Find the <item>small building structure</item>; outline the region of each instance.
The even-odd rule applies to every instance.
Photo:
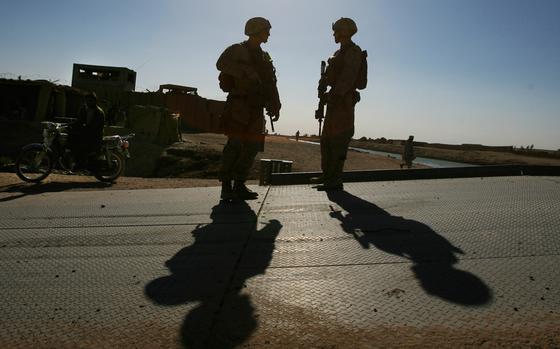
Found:
[[[119,99],[122,93],[127,92],[134,91],[136,84],[136,72],[125,67],[99,66],[100,65],[81,64],[73,63],[72,82],[72,87],[78,88],[82,90],[95,92],[100,99],[112,100]]]
[[[172,84],[164,84],[159,86],[158,92],[161,93],[179,94],[182,95],[193,95],[197,96],[198,95],[197,90],[197,88],[193,87],[178,85]]]

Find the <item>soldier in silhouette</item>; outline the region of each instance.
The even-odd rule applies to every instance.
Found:
[[[281,105],[276,84],[276,74],[270,55],[261,49],[261,45],[267,42],[270,35],[271,24],[266,18],[256,17],[248,20],[245,26],[245,34],[249,37],[246,41],[229,46],[221,55],[216,64],[219,71],[220,86],[228,95],[224,112],[222,116],[222,124],[228,139],[223,152],[219,177],[222,184],[221,199],[226,200],[237,199],[248,200],[257,198],[258,194],[246,187],[245,183],[257,153],[264,149],[265,125],[263,109],[271,116],[271,123],[279,119]]]

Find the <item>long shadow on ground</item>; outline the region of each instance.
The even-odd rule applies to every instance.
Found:
[[[257,217],[253,210],[244,202],[214,205],[211,215],[212,223],[204,225],[199,225],[192,233],[195,239],[194,243],[180,250],[164,264],[171,274],[151,281],[145,287],[145,293],[154,303],[165,306],[197,305],[188,312],[180,329],[181,343],[185,348],[234,348],[247,340],[257,327],[257,321],[254,314],[254,308],[248,295],[242,293],[242,287],[237,286],[244,284],[246,280],[256,275],[263,274],[269,265],[274,247],[274,242],[282,226],[277,220],[272,220],[260,230],[256,231]],[[267,256],[251,266],[251,272],[238,272],[238,266],[247,242],[253,234],[267,237],[268,244],[264,249]],[[227,301],[227,327],[216,325],[222,315],[224,305]],[[232,216],[237,223],[231,223]]]
[[[329,200],[341,207],[348,214],[332,209],[330,215],[334,218],[340,220],[342,229],[347,233],[353,235],[363,248],[367,249],[372,246],[389,253],[409,259],[413,264],[411,268],[424,290],[429,294],[457,304],[473,306],[484,305],[492,299],[492,292],[482,280],[469,272],[457,269],[454,265],[459,261],[455,254],[465,254],[462,250],[452,244],[425,224],[416,221],[394,216],[372,203],[344,191],[332,191],[327,193]]]
[[[75,189],[97,189],[110,187],[112,183],[97,182],[93,178],[91,182],[78,183],[74,182],[54,182],[31,184],[27,183],[15,184],[0,187],[0,192],[9,193],[15,194],[8,197],[0,198],[0,202],[12,201],[27,196],[45,193],[58,192]]]

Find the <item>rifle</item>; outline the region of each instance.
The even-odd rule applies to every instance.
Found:
[[[326,62],[321,60],[321,77],[318,84],[318,99],[319,97],[318,107],[315,113],[315,119],[317,119],[319,123],[319,136],[321,136],[321,129],[323,120],[325,116],[326,92],[327,88],[326,75]]]
[[[268,115],[270,120],[271,130],[274,133],[275,132],[273,118],[272,114],[269,112],[267,112],[267,116]]]

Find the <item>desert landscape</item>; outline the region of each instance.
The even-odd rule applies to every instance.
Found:
[[[131,151],[132,157],[128,163],[127,176],[119,178],[117,182],[111,185],[100,183],[90,176],[53,173],[42,183],[38,185],[23,183],[6,165],[0,175],[0,192],[23,192],[68,190],[131,189],[203,187],[220,185],[217,176],[222,149],[227,139],[224,135],[204,133],[206,134],[183,134],[183,141],[165,148],[139,142],[132,142]],[[293,161],[292,172],[303,172],[320,171],[320,151],[319,146],[307,143],[292,141],[289,137],[279,136],[267,136],[265,152],[259,153],[252,170],[250,183],[258,184],[259,159],[279,159]],[[371,154],[349,151],[344,170],[400,169],[400,160]],[[425,167],[420,164],[415,167]]]
[[[227,140],[224,135],[209,133],[182,133],[183,141],[164,147],[136,140],[132,142],[131,151],[132,158],[128,161],[126,175],[118,179],[116,183],[109,185],[98,182],[90,176],[53,173],[45,181],[38,185],[23,183],[13,172],[9,165],[5,165],[0,173],[0,192],[20,194],[68,190],[123,190],[161,188],[177,188],[219,186],[217,178],[222,149]],[[258,184],[260,159],[277,159],[293,161],[292,172],[313,172],[320,171],[320,149],[318,145],[302,142],[297,142],[290,136],[271,135],[267,137],[264,152],[259,153],[251,172],[249,184]],[[560,165],[560,159],[549,157],[542,157],[499,151],[461,150],[416,146],[415,151],[418,156],[475,164],[495,165],[502,164],[552,165]],[[349,150],[344,171],[365,170],[400,169],[401,160],[393,156],[384,156]],[[360,140],[353,140],[352,146],[360,148],[397,153],[401,152],[402,146],[393,144],[382,144]],[[424,168],[429,166],[414,163],[414,168]],[[308,141],[317,141],[317,138],[307,138]]]

